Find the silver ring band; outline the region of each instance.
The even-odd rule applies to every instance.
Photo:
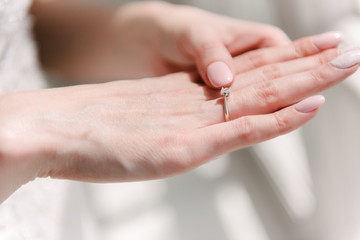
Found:
[[[224,96],[224,115],[225,121],[229,121],[230,120],[229,115],[228,102],[228,98],[230,94],[230,88],[226,88],[224,87],[222,88],[220,93]]]

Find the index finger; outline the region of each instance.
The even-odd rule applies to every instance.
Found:
[[[343,35],[339,32],[334,31],[300,39],[288,45],[269,48],[264,48],[248,52],[238,56],[234,58],[235,73],[240,73],[254,69],[268,64],[282,62],[304,57],[313,55],[319,53],[324,50],[336,47],[341,43],[343,39]]]

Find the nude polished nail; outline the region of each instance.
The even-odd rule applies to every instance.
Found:
[[[360,49],[352,49],[354,50],[347,51],[343,53],[342,53],[337,57],[331,61],[331,64],[335,67],[340,69],[344,69],[349,68],[355,65],[360,64]]]
[[[345,46],[347,47],[342,47],[340,50],[340,55],[343,54],[344,54],[351,51],[360,50],[360,44],[354,44],[356,45]]]
[[[215,62],[209,65],[207,71],[207,75],[209,79],[213,86],[218,87],[220,87],[228,85],[232,82],[233,78],[233,75],[228,66],[223,62],[217,61],[219,62]]]
[[[313,111],[317,109],[322,105],[323,105],[325,101],[325,97],[321,95],[316,95],[318,96],[313,96],[305,99],[301,101],[295,105],[295,109],[299,112],[304,113],[308,113]]]
[[[332,32],[327,32],[313,37],[313,42],[317,48],[318,48],[321,50],[330,48],[338,46],[343,40],[343,35],[341,32],[335,31],[330,31]]]

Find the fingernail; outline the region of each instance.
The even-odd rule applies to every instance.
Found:
[[[325,100],[324,96],[320,95],[316,95],[318,96],[313,96],[305,99],[295,105],[295,109],[299,112],[304,113],[308,113],[313,111],[317,109],[322,105],[324,104]]]
[[[233,75],[228,66],[223,62],[218,61],[213,63],[208,66],[207,73],[209,80],[215,88],[216,87],[220,87],[225,86],[231,83],[233,79]]]
[[[360,44],[354,44],[356,45],[352,45],[344,47],[339,50],[340,51],[340,55],[354,50],[360,50]]]
[[[341,32],[335,31],[331,31],[333,32],[328,32],[315,36],[314,35],[313,42],[315,45],[315,46],[321,50],[330,48],[335,47],[343,41],[343,35]]]
[[[331,61],[331,64],[335,67],[341,69],[345,69],[353,66],[357,64],[360,64],[360,49],[353,49],[355,50],[350,50],[344,53],[340,53],[340,55]]]

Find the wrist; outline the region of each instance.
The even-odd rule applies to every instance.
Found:
[[[0,96],[0,176],[0,203],[4,201],[8,197],[19,188],[26,183],[35,179],[37,175],[40,164],[37,162],[39,155],[34,153],[38,151],[35,148],[28,152],[29,147],[23,145],[25,139],[31,136],[21,133],[24,128],[25,123],[22,123],[22,119],[16,117],[16,112],[17,106],[13,100],[15,94],[8,94]]]
[[[54,142],[47,137],[42,130],[41,123],[28,111],[30,102],[25,93],[11,93],[0,96],[0,177],[0,181],[13,189],[15,189],[41,175],[42,167],[47,165],[47,162],[54,152]],[[0,193],[7,186],[1,185]],[[38,113],[39,117],[42,114]]]

